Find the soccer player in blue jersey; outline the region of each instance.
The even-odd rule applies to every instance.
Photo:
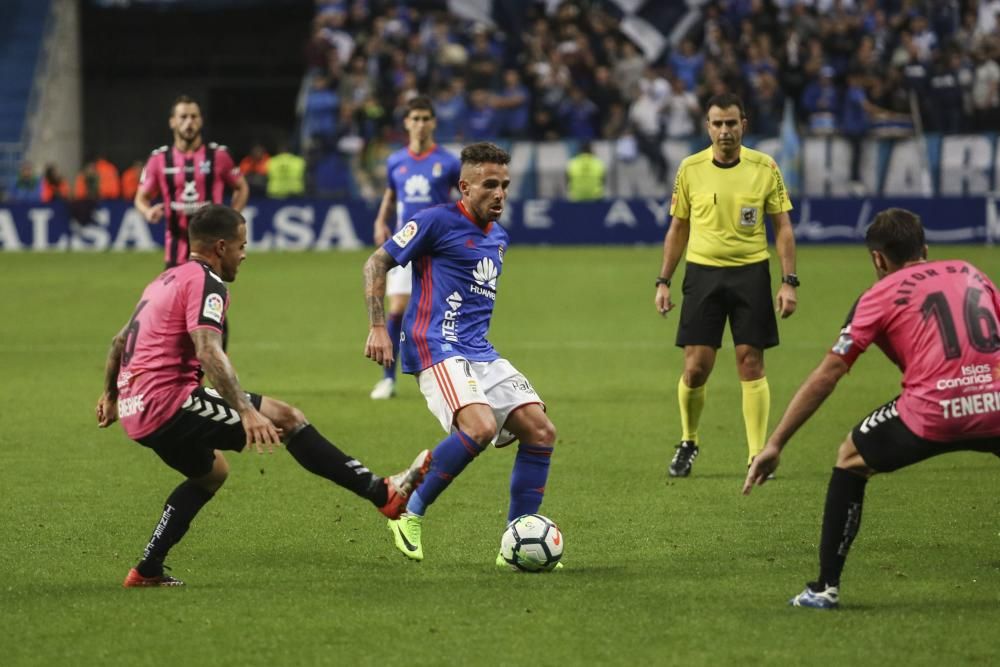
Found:
[[[453,480],[492,443],[498,448],[519,440],[511,477],[508,519],[537,512],[543,497],[557,431],[545,413],[544,405],[526,377],[496,351],[486,338],[495,302],[508,241],[507,232],[496,222],[502,214],[510,180],[508,173],[509,154],[491,143],[478,143],[466,147],[461,154],[460,202],[429,207],[415,214],[404,226],[366,261],[364,272],[370,328],[364,354],[385,367],[394,361],[393,344],[387,331],[383,305],[387,272],[394,266],[413,262],[413,294],[403,320],[399,351],[404,373],[414,374],[431,410],[449,435],[434,449],[431,469],[408,503],[407,510],[399,520],[388,522],[398,549],[411,560],[423,560],[421,532],[424,513]]]
[[[430,99],[419,95],[407,103],[404,124],[409,139],[407,147],[392,154],[387,161],[387,186],[374,225],[374,238],[376,246],[382,245],[419,211],[426,207],[451,201],[451,191],[458,188],[460,165],[458,158],[434,143],[434,132],[436,123],[434,110]],[[398,355],[398,347],[402,321],[411,293],[412,272],[409,264],[392,268],[388,274],[386,292],[389,301],[386,328],[394,347],[394,360]],[[370,394],[371,399],[388,399],[396,394],[396,366],[394,362],[383,368],[383,378],[377,382]],[[390,230],[390,216],[396,217]]]

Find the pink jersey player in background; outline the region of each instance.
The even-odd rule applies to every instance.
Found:
[[[839,584],[848,551],[859,530],[866,483],[875,473],[888,473],[946,452],[967,451],[1000,454],[1000,294],[985,273],[963,260],[928,261],[923,227],[917,214],[897,207],[877,213],[865,239],[879,280],[857,300],[841,330],[838,341],[795,394],[761,454],[753,461],[742,490],[748,495],[754,484],[762,485],[778,465],[780,453],[793,435],[817,410],[862,353],[874,343],[903,371],[901,394],[863,418],[842,442],[828,488],[821,535],[819,577],[789,602],[794,606],[829,609],[839,606]]]
[[[168,268],[184,263],[189,255],[188,224],[193,213],[208,203],[222,204],[226,187],[232,189],[231,207],[238,212],[245,206],[249,195],[249,186],[225,146],[203,141],[202,134],[203,120],[199,105],[189,96],[181,96],[174,102],[169,120],[174,139],[172,146],[162,146],[151,153],[140,178],[140,184],[134,200],[134,205],[150,223],[165,222],[165,263]],[[152,204],[157,197],[163,198],[161,203]]]

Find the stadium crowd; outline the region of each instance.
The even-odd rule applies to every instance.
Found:
[[[667,172],[660,145],[664,138],[695,137],[703,132],[700,116],[705,99],[716,93],[733,92],[745,99],[752,135],[776,136],[789,101],[801,133],[837,134],[859,143],[865,136],[910,134],[918,121],[928,133],[995,132],[1000,126],[1000,0],[712,0],[701,7],[701,16],[673,46],[649,59],[623,32],[613,4],[594,0],[524,2],[523,33],[509,34],[481,23],[462,21],[443,11],[423,10],[395,0],[316,0],[316,13],[305,48],[306,74],[298,104],[301,123],[291,145],[308,162],[307,193],[347,192],[338,186],[322,187],[324,180],[340,179],[346,162],[361,196],[376,198],[384,187],[384,158],[404,140],[401,118],[407,101],[420,93],[433,96],[439,141],[469,142],[491,139],[614,141],[621,159],[644,153],[662,176]],[[7,189],[7,199],[69,197],[57,169],[47,167],[41,177],[28,165]],[[266,149],[257,146],[243,168],[256,194],[266,194]],[[83,171],[84,192],[94,192],[93,164]],[[656,26],[665,36],[674,27]]]

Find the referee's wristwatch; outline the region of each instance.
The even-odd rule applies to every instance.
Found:
[[[655,282],[655,286],[658,287],[662,285],[669,287],[671,286],[671,279],[662,276],[657,278]]]
[[[781,282],[789,285],[796,288],[799,287],[800,283],[798,276],[794,273],[790,273],[783,276]]]

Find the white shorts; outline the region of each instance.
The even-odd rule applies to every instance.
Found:
[[[386,292],[386,296],[403,295],[409,296],[412,292],[412,273],[411,264],[409,263],[403,266],[397,266],[390,269],[387,274]]]
[[[512,442],[516,437],[503,428],[510,414],[519,407],[531,404],[538,404],[544,408],[544,404],[527,379],[507,360],[502,358],[491,362],[471,362],[461,357],[451,357],[420,372],[417,376],[420,389],[427,401],[428,407],[437,418],[445,431],[450,433],[455,431],[454,420],[455,413],[463,407],[472,404],[486,404],[492,409],[497,425],[497,432],[491,442],[497,447],[502,447]]]

